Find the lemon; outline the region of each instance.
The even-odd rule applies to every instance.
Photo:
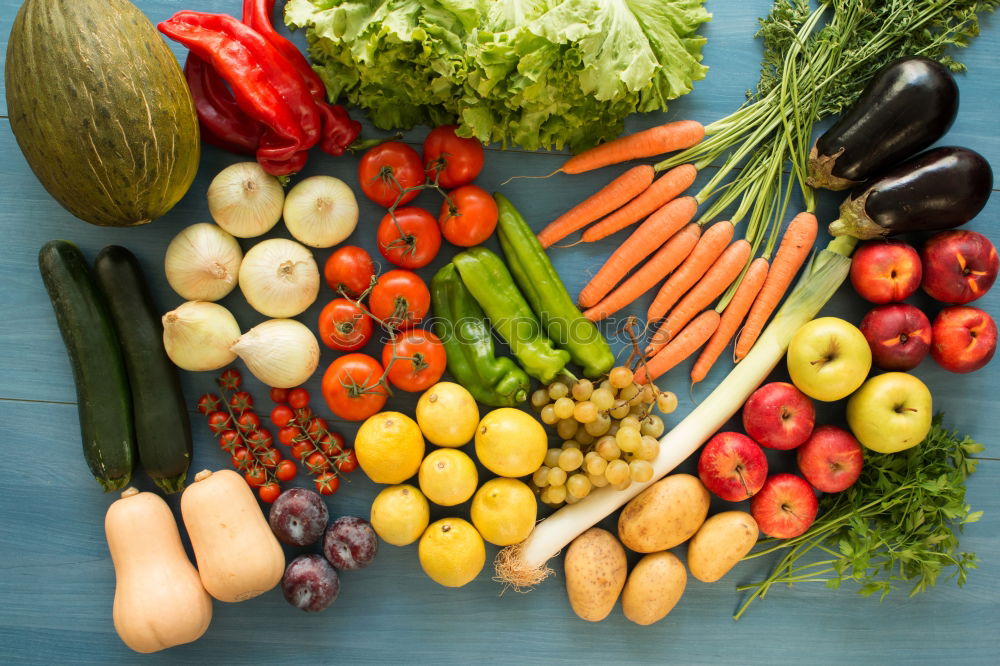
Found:
[[[489,412],[480,422],[475,435],[475,450],[480,462],[491,471],[500,476],[507,477],[519,477],[533,473],[543,463],[547,449],[547,436],[543,426],[530,415],[520,410],[512,408],[501,408]]]
[[[420,466],[418,475],[420,489],[430,501],[441,506],[453,506],[468,500],[476,490],[478,483],[478,474],[475,464],[469,456],[460,450],[445,448],[436,450],[426,456]]]
[[[475,579],[485,564],[485,546],[481,536],[471,524],[461,518],[444,518],[431,524],[421,537],[418,547],[418,554],[422,569],[432,580],[446,587],[461,587]]]
[[[439,382],[423,393],[419,399],[416,408],[416,419],[425,437],[434,444],[447,447],[460,447],[473,439],[479,419],[479,411],[475,400],[469,391],[456,383],[448,382]]]
[[[392,545],[403,546],[413,543],[419,538],[429,523],[429,507],[426,498],[415,486],[405,484],[384,488],[375,498],[371,507],[370,521],[375,531],[383,540]]]
[[[527,484],[515,479],[503,478],[495,478],[485,483],[475,494],[471,507],[472,522],[485,540],[495,545],[506,546],[521,542],[532,532],[537,516],[537,504],[534,494]]]
[[[355,441],[355,450],[359,465],[372,481],[377,483],[398,484],[410,478],[417,472],[424,454],[425,445],[423,437],[418,426],[414,420],[402,413],[387,411],[370,416],[359,428]]]

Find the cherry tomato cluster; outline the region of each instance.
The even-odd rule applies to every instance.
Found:
[[[291,460],[283,459],[279,450],[274,447],[271,433],[261,425],[260,418],[254,410],[254,401],[251,394],[240,389],[242,378],[238,370],[231,368],[222,373],[217,381],[222,397],[214,394],[205,394],[200,397],[197,404],[198,410],[207,417],[209,427],[223,449],[230,454],[233,466],[242,473],[248,485],[256,490],[261,500],[267,503],[273,503],[281,493],[280,482],[293,479],[297,473],[297,465]]]
[[[340,487],[340,475],[353,472],[358,464],[354,449],[346,447],[344,439],[340,434],[330,430],[325,419],[315,415],[310,407],[310,393],[302,387],[290,389],[271,388],[270,397],[276,404],[270,416],[272,422],[278,429],[278,441],[289,448],[292,457],[300,461],[306,470],[313,476],[317,491],[324,495],[333,495]]]
[[[378,249],[387,260],[398,266],[409,269],[421,268],[431,263],[440,249],[442,236],[453,244],[467,248],[484,242],[495,230],[498,214],[495,200],[482,188],[471,184],[482,170],[484,159],[483,147],[478,140],[456,136],[456,126],[448,125],[432,130],[423,143],[423,158],[413,148],[399,141],[386,142],[367,150],[359,165],[359,178],[362,190],[372,201],[389,209],[377,228]],[[424,189],[434,189],[445,196],[437,218],[422,208],[407,205]]]

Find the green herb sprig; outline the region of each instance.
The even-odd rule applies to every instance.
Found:
[[[752,591],[733,618],[738,620],[754,601],[764,597],[774,583],[824,582],[831,589],[848,580],[859,584],[858,593],[866,597],[879,592],[881,600],[902,583],[912,583],[910,597],[933,587],[944,572],[960,586],[965,584],[969,570],[977,567],[976,554],[959,551],[959,537],[964,525],[978,521],[983,511],[972,511],[965,499],[967,477],[975,471],[978,460],[969,456],[984,451],[984,447],[970,438],[944,429],[938,414],[926,439],[919,446],[894,454],[867,453],[861,477],[852,487],[838,494],[825,495],[820,501],[820,517],[806,533],[793,539],[766,539],[745,560],[785,552],[782,558],[767,579],[736,588],[741,591]],[[803,558],[813,550],[830,557],[803,563]]]

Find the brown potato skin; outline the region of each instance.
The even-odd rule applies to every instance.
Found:
[[[682,596],[686,586],[687,574],[684,566],[680,559],[671,552],[666,551],[646,555],[635,566],[629,576],[622,594],[622,607],[625,617],[634,623],[645,626],[657,622],[670,613]]]
[[[580,618],[592,622],[601,621],[611,612],[625,584],[627,576],[627,563],[625,550],[612,533],[599,528],[591,528],[575,539],[568,548],[564,563],[567,592],[571,607]]]
[[[756,544],[759,533],[758,525],[751,515],[742,511],[726,511],[712,516],[706,520],[689,544],[687,560],[692,576],[700,581],[708,583],[718,581],[736,565]]]
[[[673,474],[654,484],[631,500],[625,507],[620,515],[618,525],[618,536],[626,547],[639,553],[652,553],[672,548],[690,539],[698,530],[706,518],[710,500],[709,491],[697,477],[687,474]]]

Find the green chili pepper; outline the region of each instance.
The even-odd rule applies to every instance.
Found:
[[[576,306],[536,236],[520,214],[506,197],[498,193],[494,197],[498,206],[499,215],[497,233],[508,266],[517,284],[539,318],[548,337],[559,347],[567,351],[574,363],[582,367],[586,376],[592,378],[598,377],[609,371],[614,364],[615,358],[608,343],[593,322],[584,317]]]
[[[430,288],[435,316],[432,321],[432,328],[444,344],[449,371],[456,381],[467,389],[478,402],[495,407],[512,406],[522,402],[527,398],[530,382],[529,376],[508,357],[495,357],[492,332],[482,309],[466,288],[454,265],[449,263],[439,270],[431,282]]]
[[[570,358],[566,351],[554,348],[551,341],[545,336],[539,321],[515,284],[509,271],[500,257],[485,247],[475,247],[455,255],[453,261],[466,287],[485,312],[493,328],[507,343],[523,369],[531,376],[546,384],[550,383],[562,372]]]

